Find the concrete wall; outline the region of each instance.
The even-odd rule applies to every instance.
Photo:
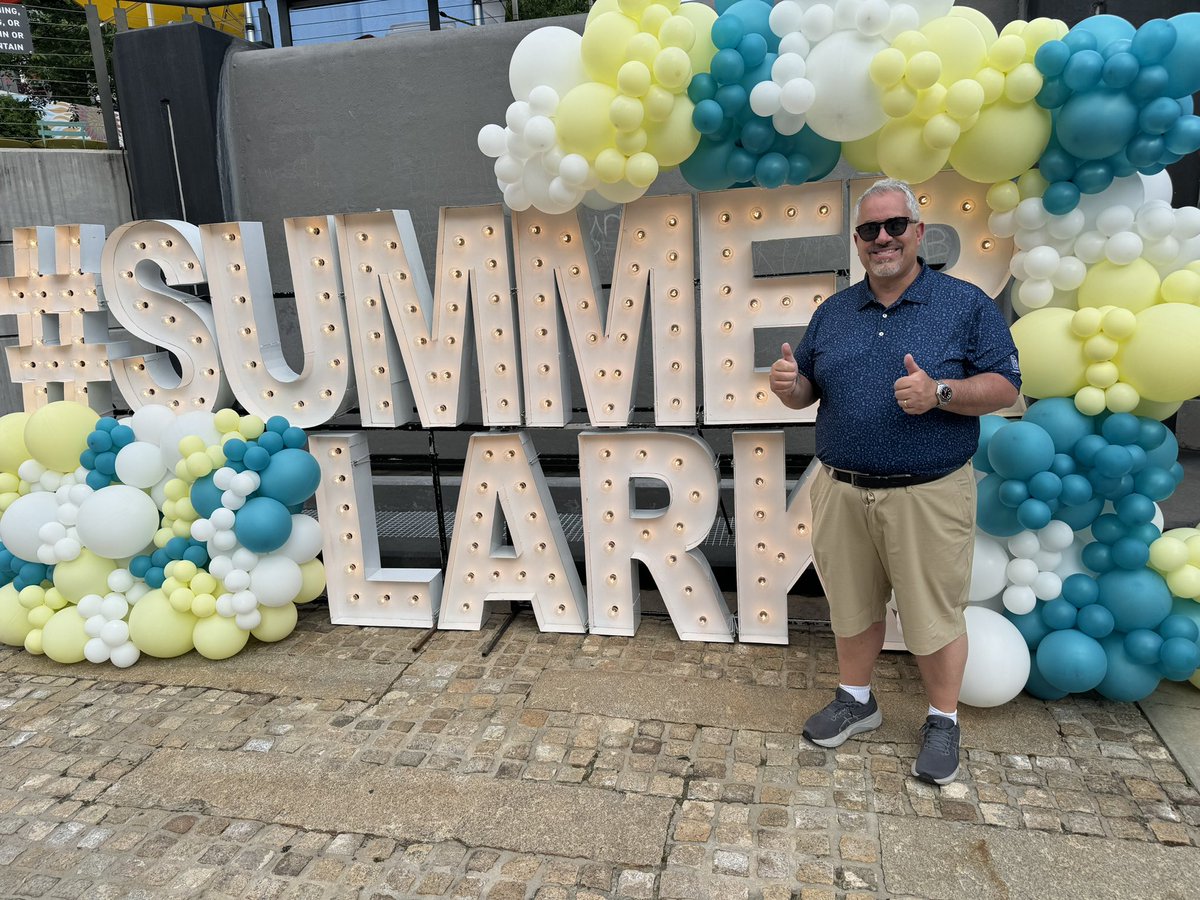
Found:
[[[121,153],[116,151],[74,150],[0,149],[0,277],[13,274],[13,228],[38,225],[101,224],[110,232],[132,218],[129,192]],[[7,360],[0,357],[0,415],[22,409],[21,392],[7,376]],[[0,348],[15,343],[16,329],[14,317],[0,315]]]

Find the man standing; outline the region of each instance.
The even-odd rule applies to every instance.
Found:
[[[853,735],[879,727],[882,717],[870,687],[874,664],[884,642],[886,603],[894,590],[906,643],[916,657],[930,706],[912,773],[923,780],[942,785],[955,779],[959,766],[958,698],[968,651],[964,612],[969,595],[975,526],[976,482],[969,462],[978,442],[980,416],[1014,404],[1021,384],[1016,352],[1007,324],[991,299],[975,286],[930,269],[917,254],[924,233],[915,196],[906,183],[886,178],[871,186],[855,209],[854,245],[868,274],[864,280],[832,296],[816,310],[794,356],[786,342],[769,375],[772,389],[785,405],[796,410],[821,400],[816,421],[816,455],[823,465],[812,486],[815,562],[829,600],[841,682],[832,702],[805,722],[804,737],[823,747],[836,747]]]

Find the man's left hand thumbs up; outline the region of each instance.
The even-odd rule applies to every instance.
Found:
[[[937,406],[936,384],[932,378],[919,367],[912,354],[905,354],[904,365],[907,374],[895,381],[894,386],[895,400],[904,412],[911,415],[920,415]]]

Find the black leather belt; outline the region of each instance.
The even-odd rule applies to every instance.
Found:
[[[915,474],[875,475],[848,471],[839,469],[826,465],[826,470],[833,479],[859,488],[870,489],[900,488],[928,483],[943,478],[955,470],[930,474]]]

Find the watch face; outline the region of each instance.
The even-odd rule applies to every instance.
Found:
[[[937,391],[939,404],[945,404],[951,401],[953,396],[953,390],[947,385],[939,383]]]

